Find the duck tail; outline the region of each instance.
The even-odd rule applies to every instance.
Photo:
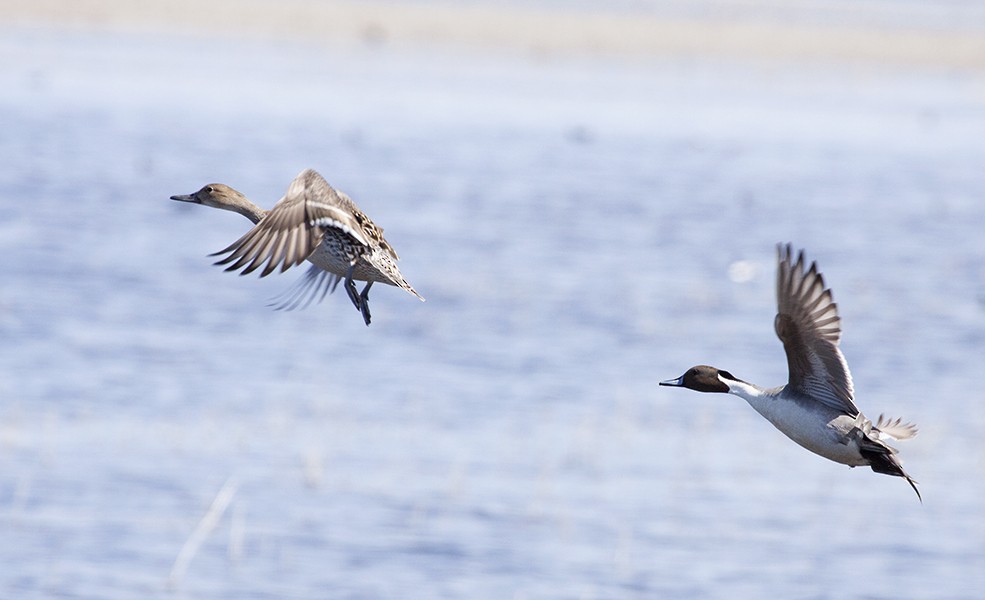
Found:
[[[887,437],[893,440],[898,441],[909,439],[916,436],[918,432],[917,426],[909,422],[903,423],[901,418],[891,419],[893,418],[885,418],[881,413],[874,427],[879,432],[881,437]]]
[[[895,454],[895,450],[887,445],[876,441],[869,440],[870,444],[865,444],[861,449],[861,453],[863,457],[869,460],[869,465],[872,470],[877,473],[901,477],[905,478],[916,494],[922,504],[922,497],[917,487],[917,482],[913,479],[905,472]]]

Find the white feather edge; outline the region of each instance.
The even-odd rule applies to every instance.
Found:
[[[370,245],[364,235],[360,232],[354,230],[344,223],[336,219],[329,217],[320,217],[313,220],[309,223],[313,226],[326,227],[331,227],[339,230],[349,235],[362,244],[368,246]]]

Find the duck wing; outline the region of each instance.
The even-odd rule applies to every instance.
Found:
[[[383,236],[383,228],[377,225],[353,202],[349,196],[339,190],[337,194],[339,198],[344,204],[352,216],[368,243],[381,248],[395,261],[399,260],[399,256],[389,243]]]
[[[348,237],[355,245],[369,245],[367,236],[350,208],[351,200],[337,192],[313,169],[305,169],[291,183],[285,195],[257,225],[228,247],[212,255],[227,255],[216,265],[228,265],[227,271],[242,270],[240,274],[248,274],[266,263],[260,276],[267,276],[279,266],[282,272],[305,261],[322,242],[328,229],[336,229]]]
[[[854,402],[852,379],[846,362],[838,347],[841,333],[839,316],[830,289],[825,288],[824,281],[813,261],[807,269],[803,251],[799,252],[795,262],[791,245],[778,245],[777,295],[778,309],[774,324],[776,333],[783,344],[788,361],[789,377],[788,388],[853,417],[861,413]]]
[[[278,310],[284,310],[289,311],[306,307],[313,302],[319,302],[328,294],[334,291],[343,278],[342,276],[325,270],[315,265],[311,265],[301,279],[279,296],[273,299],[269,305]]]

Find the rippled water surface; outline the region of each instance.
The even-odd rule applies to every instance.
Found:
[[[155,36],[8,28],[0,38],[0,255],[0,597],[378,598],[976,598],[985,588],[985,412],[981,389],[981,360],[985,343],[985,88],[980,74],[784,65],[419,54]],[[836,465],[796,447],[737,398],[655,387],[696,363],[714,364],[762,385],[783,383],[786,364],[773,330],[775,243],[790,240],[818,261],[840,307],[859,405],[873,418],[883,412],[918,422],[922,434],[900,447],[906,467],[921,484],[922,506],[903,480]],[[367,329],[342,292],[303,312],[274,312],[265,305],[298,277],[292,272],[262,280],[225,274],[207,257],[250,227],[240,215],[168,201],[212,181],[227,182],[269,208],[301,169],[311,166],[352,197],[385,231],[424,304],[394,287],[373,287],[374,323]]]

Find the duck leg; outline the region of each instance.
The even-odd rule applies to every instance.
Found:
[[[353,278],[355,265],[355,261],[353,261],[347,271],[344,284],[345,289],[351,301],[357,310],[362,311],[362,299],[356,289]]]
[[[360,309],[366,325],[368,326],[371,320],[371,316],[368,302],[369,302],[368,294],[373,282],[369,281],[359,296],[361,302]]]

